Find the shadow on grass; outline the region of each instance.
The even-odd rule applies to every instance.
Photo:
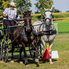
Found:
[[[43,60],[39,60],[43,62],[42,63],[50,62],[49,61],[49,59],[43,59],[45,60],[41,59]],[[52,59],[53,63],[54,62],[58,60]]]
[[[39,67],[39,63],[36,63],[33,57],[32,59],[30,56],[28,56],[28,60],[29,64],[36,64],[36,67]],[[19,55],[14,55],[14,61],[19,63]],[[42,59],[39,61],[41,65],[43,63],[49,62],[49,59],[45,59],[45,60]],[[24,56],[22,56],[22,62],[25,64]],[[9,56],[9,58],[8,62],[12,61],[11,60],[11,56]],[[52,59],[53,63],[54,62],[58,60]]]
[[[36,64],[36,67],[39,67],[39,63],[36,63],[33,57],[32,59],[30,56],[28,56],[28,60],[29,64]],[[20,55],[14,55],[14,60],[13,58],[14,62],[18,62],[19,64],[19,59]],[[22,56],[22,61],[24,65],[25,63],[24,56]],[[10,57],[9,55],[7,63],[8,62],[12,61],[11,60],[11,55]]]

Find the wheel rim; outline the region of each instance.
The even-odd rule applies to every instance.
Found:
[[[2,43],[1,41],[0,50],[0,60],[2,60],[2,53],[1,46],[2,48]]]
[[[8,51],[7,42],[4,40],[2,43],[2,58],[3,62],[7,62],[8,58]]]

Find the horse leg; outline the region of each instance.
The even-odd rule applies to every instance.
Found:
[[[22,48],[21,46],[20,53],[20,64],[23,64],[21,56],[22,52]]]
[[[45,55],[44,54],[44,48],[45,44],[46,44],[44,40],[43,39],[41,45],[42,49],[41,52],[41,56]]]
[[[11,63],[14,63],[13,58],[14,58],[13,55],[14,48],[14,44],[12,42],[12,54],[11,59]]]
[[[33,41],[32,44],[34,47],[35,51],[35,55],[36,59],[35,57],[35,62],[39,62],[40,55],[39,57],[38,47],[36,41]]]
[[[29,67],[27,59],[27,54],[25,49],[25,45],[22,41],[22,48],[24,52],[25,62],[26,67]]]
[[[49,60],[50,64],[53,64],[52,59],[52,49],[53,41],[49,42]]]
[[[31,52],[30,45],[29,48],[30,56],[33,57],[32,53]]]

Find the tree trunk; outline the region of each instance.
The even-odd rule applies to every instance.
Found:
[[[21,8],[21,12],[20,10],[21,14],[21,18],[23,18],[23,5]]]

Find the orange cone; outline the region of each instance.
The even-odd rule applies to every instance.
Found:
[[[49,59],[49,46],[48,44],[46,50],[42,59]]]

